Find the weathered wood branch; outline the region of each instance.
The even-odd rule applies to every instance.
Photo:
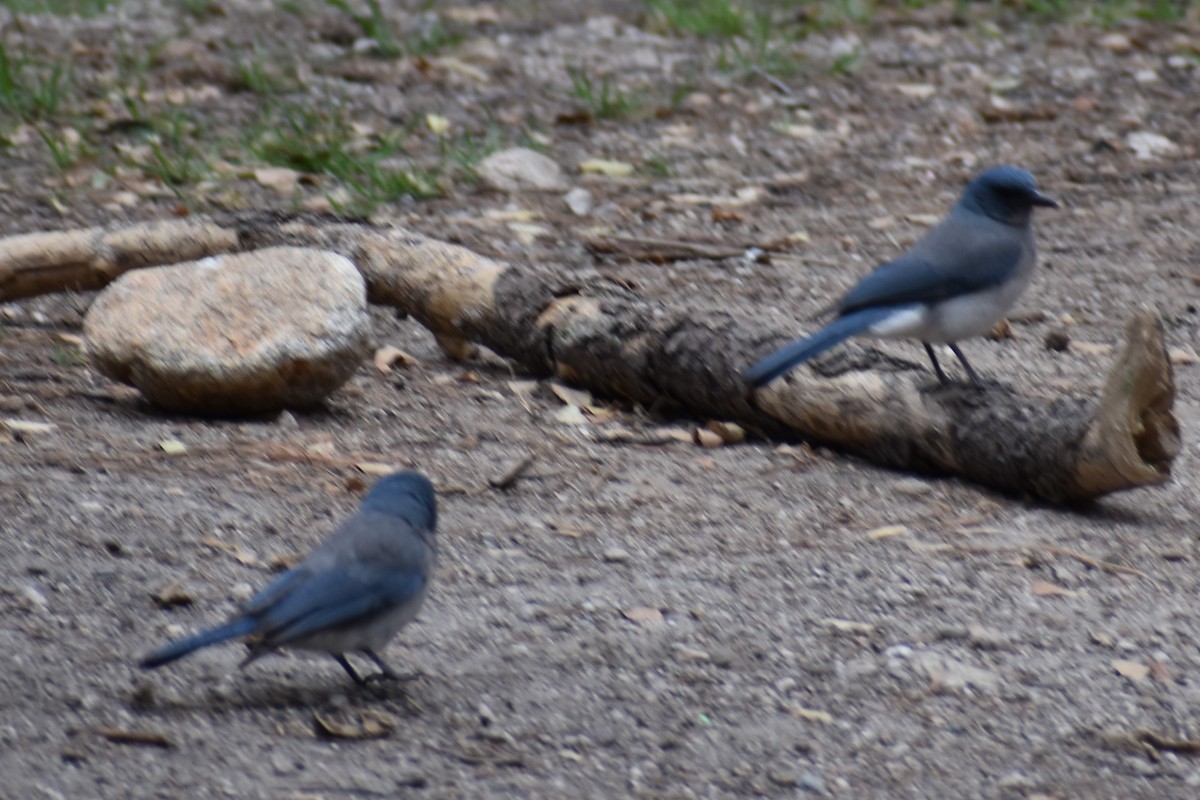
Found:
[[[202,222],[187,220],[118,229],[35,234],[0,240],[0,302],[43,292],[98,287],[126,269],[193,259],[206,254],[287,244],[328,249],[349,257],[366,276],[372,302],[393,305],[424,323],[451,356],[462,356],[468,342],[480,343],[539,375],[555,374],[593,390],[649,405],[670,405],[699,416],[738,420],[764,431],[821,441],[890,467],[957,475],[999,489],[1060,502],[1083,501],[1117,490],[1165,482],[1180,445],[1178,424],[1173,415],[1174,385],[1158,315],[1151,309],[1136,309],[1129,323],[1124,348],[1111,369],[1101,396],[1046,399],[1021,395],[1011,388],[937,384],[922,366],[892,359],[866,347],[848,346],[753,393],[738,377],[743,366],[789,337],[726,315],[703,319],[641,299],[602,279],[548,266],[529,268],[484,258],[468,250],[405,231],[337,220],[251,213]],[[136,244],[141,233],[149,237],[144,248]]]

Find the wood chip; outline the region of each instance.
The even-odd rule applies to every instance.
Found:
[[[892,525],[877,528],[870,531],[867,534],[868,539],[875,541],[886,539],[898,536],[906,535],[909,531],[907,527],[902,525]]]
[[[1143,663],[1130,660],[1121,659],[1117,659],[1110,662],[1111,667],[1119,674],[1136,682],[1144,680],[1150,673],[1150,667]]]

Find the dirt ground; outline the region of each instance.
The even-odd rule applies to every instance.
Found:
[[[563,425],[558,397],[490,353],[464,365],[449,361],[419,324],[376,309],[376,340],[413,354],[417,363],[387,375],[366,364],[321,412],[219,422],[161,414],[89,369],[59,334],[78,334],[89,295],[55,296],[0,306],[0,417],[52,423],[54,430],[0,443],[0,796],[18,798],[231,797],[496,797],[1190,798],[1200,796],[1200,469],[1198,459],[1200,315],[1200,25],[1136,25],[1114,32],[1071,23],[955,16],[950,5],[882,15],[866,25],[818,31],[794,46],[800,70],[781,76],[721,67],[717,43],[648,32],[639,3],[613,3],[602,18],[583,2],[498,4],[498,21],[463,22],[465,38],[438,51],[484,71],[483,82],[433,62],[357,55],[329,7],[229,0],[204,17],[133,3],[102,19],[29,17],[4,32],[54,49],[75,43],[76,71],[111,69],[110,44],[173,43],[149,68],[149,91],[216,86],[188,101],[219,128],[259,101],[221,81],[239,52],[271,47],[320,65],[310,81],[339,80],[356,121],[382,127],[440,114],[456,128],[528,135],[593,195],[593,210],[576,217],[558,192],[506,196],[460,179],[439,199],[381,205],[375,216],[500,257],[594,269],[698,315],[726,309],[793,328],[947,210],[968,177],[991,163],[1020,163],[1065,207],[1038,214],[1041,268],[1013,320],[1014,338],[965,343],[976,368],[1034,395],[1097,392],[1132,307],[1147,302],[1161,309],[1175,365],[1183,448],[1169,484],[1111,496],[1084,508],[1054,508],[960,482],[882,470],[824,449],[759,441],[721,448],[598,442],[594,432],[611,425],[649,432],[704,423],[611,402],[612,418]],[[441,489],[441,559],[429,604],[385,653],[397,668],[423,674],[402,688],[356,691],[331,658],[285,654],[238,671],[239,646],[215,647],[150,675],[136,670],[136,658],[169,637],[221,620],[285,558],[307,551],[355,506],[366,461],[420,469]],[[122,129],[95,127],[95,155],[60,173],[36,139],[0,149],[0,217],[4,234],[235,207],[295,207],[237,169],[173,193],[150,190],[113,165]],[[622,234],[760,245],[803,232],[768,261],[625,262],[591,255],[582,240],[598,228]],[[643,113],[582,122],[567,68],[577,64],[642,98]],[[588,157],[633,163],[631,177],[580,176],[575,166]],[[530,451],[535,461],[508,490],[488,482]],[[545,229],[529,242],[510,224],[525,210]],[[1065,330],[1073,345],[1062,353],[1043,346],[1048,333]],[[1147,131],[1170,141],[1161,151],[1138,152]],[[918,346],[890,342],[887,351],[920,361]],[[331,187],[319,179],[299,191],[317,199]],[[331,738],[316,731],[321,720],[353,738]],[[162,439],[184,442],[185,454],[164,454]]]

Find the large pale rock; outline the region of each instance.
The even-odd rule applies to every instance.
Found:
[[[369,328],[364,281],[351,262],[337,254],[309,249],[280,247],[125,273],[98,296],[88,312],[83,326],[92,363],[105,375],[138,388],[150,401],[166,409],[203,414],[263,413],[287,407],[302,408],[316,405],[350,378],[369,350]]]
[[[477,174],[484,183],[499,191],[514,192],[525,190],[560,191],[566,188],[567,182],[559,165],[548,157],[530,149],[517,147],[499,151],[485,158],[476,168]]]

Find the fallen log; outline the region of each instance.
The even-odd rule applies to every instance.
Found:
[[[1180,447],[1178,424],[1172,413],[1175,386],[1157,312],[1137,309],[1129,320],[1123,349],[1110,370],[1101,396],[1069,396],[1047,399],[1023,395],[1007,386],[938,385],[923,367],[856,345],[845,347],[754,392],[739,379],[742,368],[789,338],[789,332],[765,329],[727,314],[695,320],[687,312],[647,301],[595,275],[548,266],[526,267],[485,258],[463,248],[401,230],[341,220],[253,212],[204,221],[185,220],[116,229],[34,234],[0,240],[0,302],[37,293],[97,287],[126,269],[193,259],[205,254],[285,244],[328,249],[348,257],[364,273],[372,302],[395,306],[429,327],[449,356],[463,358],[471,343],[480,343],[537,375],[556,375],[597,392],[703,417],[737,420],[763,432],[819,441],[889,467],[960,476],[1001,490],[1061,502],[1080,502],[1123,489],[1165,482]],[[144,251],[135,246],[141,229],[150,238]],[[108,247],[89,256],[88,246]]]

